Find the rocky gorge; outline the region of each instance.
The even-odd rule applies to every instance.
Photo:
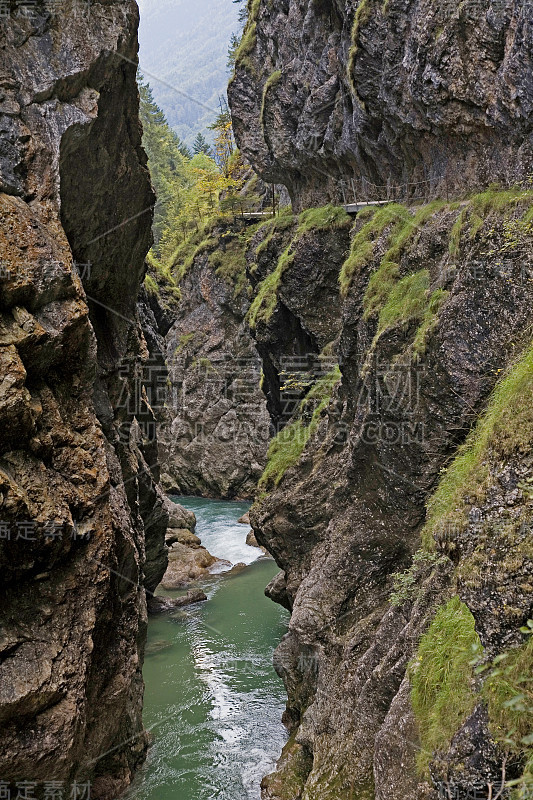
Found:
[[[524,3],[466,3],[449,8],[425,2],[295,3],[252,3],[229,91],[237,142],[262,179],[284,181],[296,211],[354,194],[353,201],[393,199],[400,184],[404,203],[360,210],[353,226],[333,209],[311,222],[311,212],[303,210],[295,235],[272,253],[255,296],[253,321],[259,351],[270,356],[299,346],[312,352],[335,351],[340,368],[336,386],[316,382],[289,427],[274,441],[251,518],[258,541],[273,554],[282,571],[266,592],[292,612],[289,632],[276,651],[275,665],[289,692],[285,721],[291,736],[274,774],[263,780],[263,798],[393,798],[503,796],[507,780],[516,779],[520,798],[531,796],[527,732],[531,730],[531,698],[523,689],[532,665],[527,623],[532,614],[531,447],[531,196],[529,189],[531,139],[531,8]],[[321,225],[339,249],[336,256],[317,241]],[[267,391],[273,389],[280,372],[265,370]],[[508,659],[502,678],[491,662]],[[411,208],[410,197],[419,192],[426,198]],[[521,702],[523,715],[505,712]]]
[[[157,292],[146,293],[161,342],[159,351],[168,371],[168,385],[162,386],[161,402],[157,408],[160,463],[164,465],[161,482],[169,492],[221,498],[251,498],[264,468],[270,432],[270,421],[264,396],[260,388],[261,362],[245,319],[250,302],[245,291],[246,271],[240,238],[244,235],[223,222],[198,248],[179,282],[181,300],[173,303],[172,325],[162,324],[165,293],[160,280]]]
[[[531,84],[533,11],[528,0],[436,5],[428,1],[252,0],[228,93],[238,148],[263,182],[285,186],[292,203],[265,219],[218,213],[185,241],[166,275],[147,262],[154,202],[138,117],[136,4],[112,1],[17,13],[0,20],[0,421],[0,594],[0,782],[34,781],[42,795],[47,780],[90,785],[94,800],[110,800],[125,790],[146,754],[149,738],[142,725],[142,668],[148,611],[165,607],[155,589],[188,588],[215,563],[194,532],[195,518],[164,493],[255,499],[250,518],[257,542],[274,557],[280,570],[266,594],[291,612],[289,628],[273,658],[288,697],[284,720],[289,737],[275,771],[262,780],[262,800],[406,800],[532,795],[531,694],[533,591],[533,442],[532,267],[533,226]],[[362,204],[348,215],[344,201]]]

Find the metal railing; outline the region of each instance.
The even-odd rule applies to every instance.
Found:
[[[372,203],[403,202],[411,202],[419,200],[428,200],[436,197],[437,189],[442,187],[442,182],[445,181],[445,192],[447,197],[448,191],[446,177],[442,176],[422,181],[410,182],[398,184],[389,179],[386,184],[375,184],[362,176],[358,179],[340,180],[338,182],[344,205],[364,205]]]

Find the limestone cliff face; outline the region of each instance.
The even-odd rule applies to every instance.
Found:
[[[531,172],[532,157],[531,8],[530,2],[493,2],[436,3],[431,0],[382,0],[336,1],[279,0],[250,3],[251,17],[229,93],[237,140],[245,156],[264,179],[286,184],[297,207],[322,204],[326,199],[343,199],[338,180],[346,181],[346,193],[352,195],[351,178],[359,195],[367,193],[362,179],[381,185],[430,180],[426,190],[445,192],[480,187],[494,180],[512,181]]]
[[[179,282],[181,300],[173,304],[173,315],[164,315],[166,300],[162,282],[157,293],[149,295],[148,300],[157,321],[165,363],[168,368],[168,385],[158,415],[160,424],[159,435],[163,485],[170,493],[198,495],[219,498],[251,498],[264,468],[271,426],[264,395],[260,388],[262,363],[245,319],[250,303],[246,278],[246,258],[253,259],[253,251],[247,252],[246,240],[256,228],[245,228],[237,221],[224,223],[212,231],[208,252],[199,252]]]
[[[400,279],[408,281],[421,265],[429,272],[426,297],[445,291],[443,304],[427,328],[417,315],[400,318],[381,331],[382,318],[368,312],[368,285],[387,249],[389,228],[375,241],[374,254],[357,274],[342,307],[339,358],[343,378],[300,458],[253,508],[251,518],[259,542],[270,549],[282,570],[266,593],[292,611],[289,632],[276,651],[275,666],[287,686],[288,702],[285,721],[292,735],[276,774],[264,781],[264,798],[416,798],[438,796],[414,766],[420,743],[406,669],[436,609],[457,590],[473,612],[483,645],[492,656],[520,641],[519,628],[532,612],[530,582],[533,569],[530,522],[531,499],[520,490],[533,433],[529,411],[521,424],[525,445],[502,453],[494,443],[489,488],[480,492],[484,500],[465,498],[465,524],[439,524],[434,531],[438,547],[414,574],[414,588],[399,605],[390,605],[394,574],[409,568],[426,522],[426,507],[443,471],[484,406],[496,379],[528,342],[531,319],[531,284],[519,260],[502,275],[496,260],[485,259],[488,229],[500,223],[491,215],[476,242],[465,241],[455,266],[449,268],[449,233],[458,212],[442,208],[416,233],[400,258]],[[294,347],[290,328],[278,324],[285,306],[293,306],[301,329],[310,330],[316,310],[316,289],[336,264],[322,261],[322,248],[309,246],[315,235],[310,234],[304,263],[297,257],[286,271],[272,318],[255,332],[262,350],[275,353]],[[464,792],[489,774],[497,782],[502,757],[492,743],[485,720],[462,746],[434,765],[433,780],[442,790],[447,780]],[[519,404],[529,410],[533,383],[531,377]],[[299,289],[304,264],[308,279],[306,305]],[[512,518],[523,531],[515,536],[502,529]],[[461,759],[473,761],[480,756],[467,775],[461,772]],[[422,332],[425,338],[423,351],[415,351]]]
[[[149,355],[137,316],[136,301],[150,239],[152,193],[140,136],[136,75],[138,10],[134,2],[68,3],[26,10],[11,3],[11,16],[0,20],[0,356],[3,365],[0,387],[0,566],[2,570],[0,636],[0,774],[4,781],[45,781],[91,781],[93,798],[113,798],[128,784],[134,767],[143,759],[147,744],[141,718],[143,682],[141,672],[146,621],[145,588],[153,592],[166,567],[165,533],[168,519],[157,484],[157,446],[152,431],[153,416],[144,390],[142,361]]]
[[[295,346],[336,354],[343,378],[310,426],[304,411],[285,441],[285,462],[265,486],[250,516],[259,542],[270,550],[282,570],[266,592],[292,611],[289,631],[276,652],[275,665],[288,690],[286,723],[291,735],[275,773],[263,781],[264,800],[365,799],[466,798],[473,786],[493,797],[505,776],[519,777],[524,759],[505,752],[478,682],[471,678],[472,702],[447,724],[449,736],[432,748],[411,696],[419,642],[436,614],[455,595],[467,605],[487,659],[523,643],[520,627],[532,614],[531,492],[526,489],[533,432],[531,350],[531,194],[525,191],[531,167],[531,7],[521,2],[460,3],[449,8],[431,2],[249,2],[250,17],[229,91],[238,144],[263,179],[285,183],[297,210],[343,197],[338,180],[353,181],[359,198],[367,182],[391,185],[428,180],[421,193],[442,198],[430,207],[362,213],[346,241],[346,230],[331,230],[328,259],[313,230],[293,243],[288,258],[280,258],[287,243],[273,242],[259,260],[259,278],[275,286],[274,297],[261,282],[255,295],[261,308],[254,333],[263,362],[268,397],[279,395],[280,363]],[[468,201],[466,192],[497,180],[503,185]],[[317,307],[328,324],[317,339]],[[510,381],[495,389],[497,379],[509,371]],[[403,588],[391,603],[399,574]],[[524,189],[502,190],[519,179]],[[306,427],[302,447],[293,443]]]

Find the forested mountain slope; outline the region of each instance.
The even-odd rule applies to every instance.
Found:
[[[228,49],[232,34],[238,30],[238,6],[229,0],[197,0],[193,3],[188,0],[140,0],[141,19],[139,33],[141,67],[152,85],[156,101],[163,109],[171,126],[188,144],[192,144],[197,132],[204,131],[211,124],[219,109],[219,96],[226,96]]]

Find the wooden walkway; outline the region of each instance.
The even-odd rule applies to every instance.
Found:
[[[246,220],[259,220],[272,217],[274,215],[272,211],[268,211],[264,212],[246,212],[240,216]]]
[[[391,200],[379,200],[377,201],[363,201],[355,203],[351,203],[344,205],[345,211],[350,215],[357,215],[360,211],[369,207],[383,206],[395,202]],[[240,216],[245,220],[252,222],[267,218],[271,218],[274,214],[270,211],[266,212],[246,212]]]
[[[362,210],[371,207],[379,206],[383,206],[391,203],[395,201],[389,200],[378,200],[376,201],[363,201],[355,203],[345,205],[344,207],[346,212],[350,215],[355,215]]]
[[[395,202],[411,203],[425,201],[429,202],[439,181],[446,181],[446,197],[448,194],[447,183],[445,175],[430,180],[394,185],[391,181],[383,185],[376,185],[362,177],[358,187],[355,180],[346,181],[342,180],[338,182],[343,201],[343,206],[347,214],[355,216],[364,209],[368,208],[385,206]],[[240,215],[242,219],[252,222],[274,216],[273,211],[263,211],[261,212],[245,212]],[[386,198],[388,199],[370,199],[371,197]],[[357,196],[366,198],[357,201]],[[355,199],[349,203],[350,195]]]

